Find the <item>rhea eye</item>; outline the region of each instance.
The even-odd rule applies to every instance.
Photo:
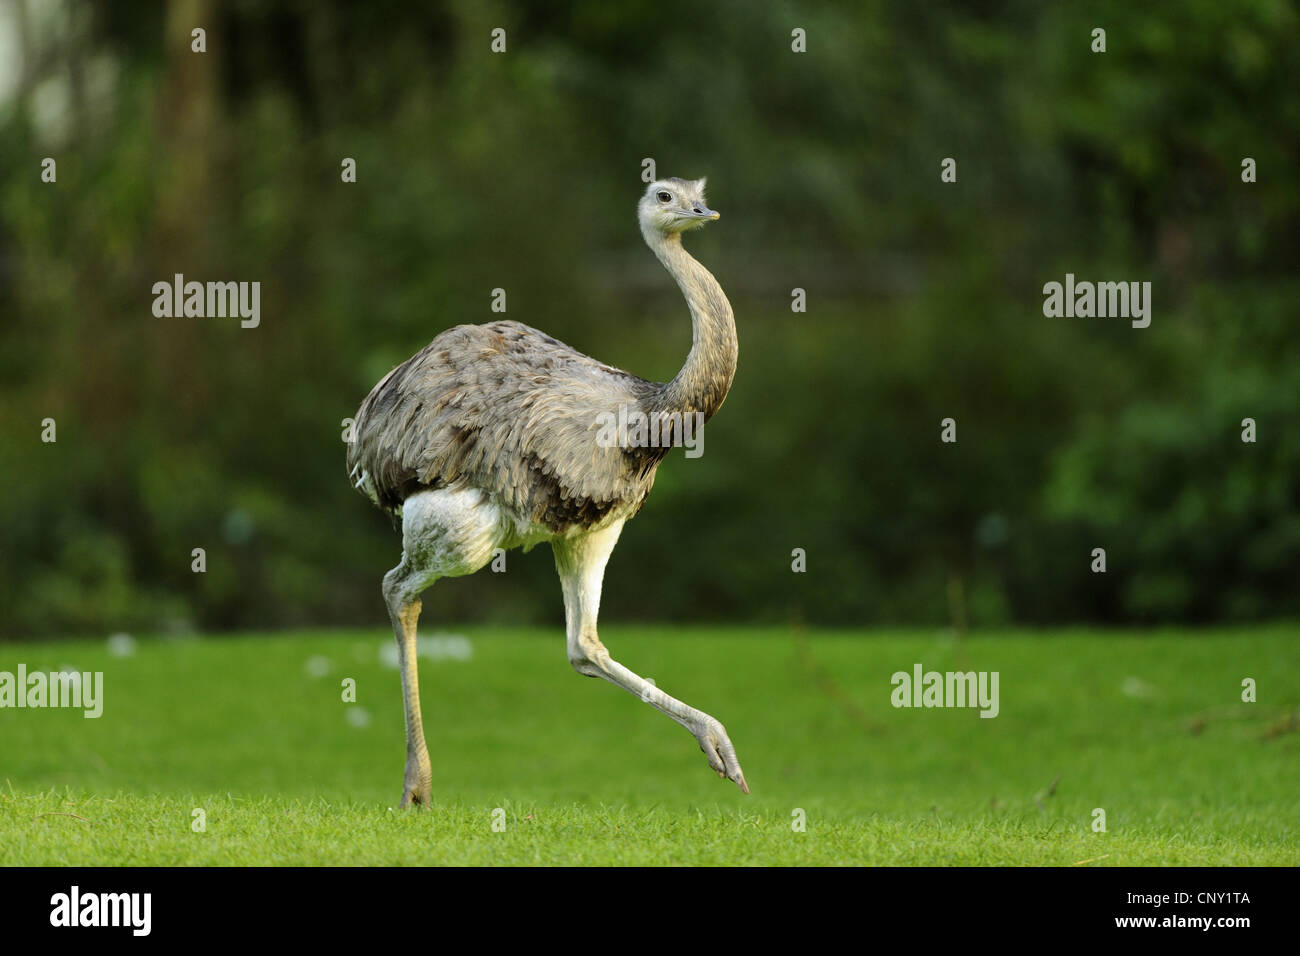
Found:
[[[656,195],[660,202],[666,203],[671,201],[671,194],[665,191],[661,191]]]

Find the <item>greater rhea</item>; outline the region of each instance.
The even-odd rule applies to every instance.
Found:
[[[691,731],[715,771],[749,793],[735,750],[721,722],[673,697],[613,659],[597,634],[597,620],[604,570],[625,522],[641,509],[669,444],[681,444],[683,421],[706,421],[723,405],[738,361],[733,310],[715,278],[682,247],[681,234],[720,217],[705,205],[704,181],[672,178],[651,183],[637,206],[643,239],[680,286],[692,318],[692,346],[684,365],[670,383],[654,383],[604,364],[535,329],[510,320],[458,326],[440,333],[429,345],[386,375],[367,396],[355,418],[355,439],[348,448],[348,468],[354,486],[390,515],[402,533],[402,561],[384,576],[383,588],[398,646],[406,724],[406,758],[402,806],[429,804],[433,774],[423,731],[418,688],[417,628],[422,592],[438,579],[472,574],[489,562],[496,552],[550,541],[563,593],[568,659],[578,674],[603,678],[635,695]],[[651,434],[671,435],[671,442],[600,441],[602,425],[623,412],[620,421],[651,421]]]

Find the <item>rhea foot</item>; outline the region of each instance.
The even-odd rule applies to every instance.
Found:
[[[431,766],[426,755],[423,760],[415,762],[414,767],[409,757],[404,780],[403,794],[399,807],[404,808],[416,806],[428,806],[431,801],[432,775]]]
[[[711,767],[721,778],[731,780],[746,794],[750,792],[733,746],[722,724],[715,719],[706,715],[699,728],[693,731]]]

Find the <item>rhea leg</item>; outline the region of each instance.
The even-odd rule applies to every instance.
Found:
[[[401,563],[384,577],[384,591],[398,647],[406,725],[407,746],[402,805],[427,805],[431,797],[432,771],[422,725],[418,680],[416,625],[421,611],[419,595],[437,579],[471,574],[489,561],[499,538],[499,511],[486,494],[473,488],[451,489],[446,488],[416,493],[403,503],[402,521],[403,555]]]
[[[412,575],[405,555],[402,562],[385,576],[383,590],[393,624],[398,651],[406,726],[406,758],[401,806],[427,805],[431,798],[432,770],[423,730],[418,683],[417,638],[417,622],[422,606],[417,591],[412,588]]]
[[[709,715],[671,696],[613,659],[598,637],[597,622],[604,570],[622,529],[621,521],[601,530],[576,538],[556,540],[552,542],[564,597],[566,617],[566,642],[569,659],[574,669],[585,676],[600,677],[633,694],[682,725],[695,736],[711,767],[719,776],[734,781],[746,794],[749,790],[733,746],[722,724]]]

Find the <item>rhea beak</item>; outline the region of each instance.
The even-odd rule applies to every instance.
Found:
[[[720,219],[720,214],[699,202],[678,210],[679,224],[678,228],[683,231],[701,228],[708,222]]]

